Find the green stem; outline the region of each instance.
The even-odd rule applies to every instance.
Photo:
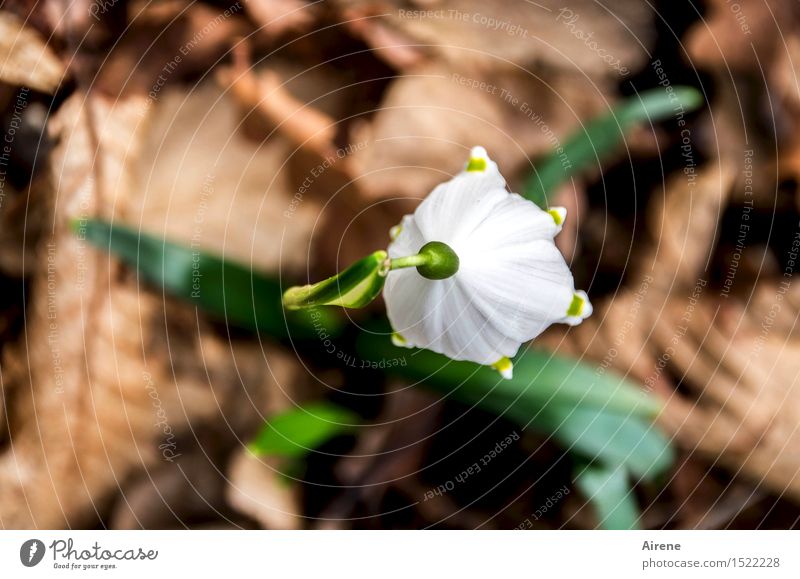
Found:
[[[392,270],[410,267],[417,267],[421,265],[425,265],[429,263],[429,258],[427,255],[419,254],[392,259],[390,262],[390,270]]]

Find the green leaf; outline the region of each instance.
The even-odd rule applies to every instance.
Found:
[[[511,396],[504,392],[490,391],[479,397],[474,391],[453,390],[452,395],[456,398],[511,420],[524,427],[530,427],[550,436],[563,448],[569,452],[590,461],[597,460],[610,465],[623,466],[627,471],[643,480],[654,480],[670,468],[674,460],[674,452],[665,436],[645,417],[617,412],[602,407],[586,406],[572,406],[572,401],[560,401],[557,395],[552,401],[541,403],[534,398]]]
[[[455,386],[466,396],[470,393],[482,395],[490,390],[494,393],[524,398],[540,405],[549,401],[557,401],[571,405],[601,407],[607,410],[653,417],[660,411],[660,405],[656,399],[647,395],[633,384],[612,371],[598,373],[593,367],[576,360],[534,349],[523,351],[514,361],[514,378],[503,380],[494,369],[469,362],[454,361],[442,355],[426,350],[416,350],[410,351],[394,347],[387,338],[376,338],[374,333],[383,333],[386,327],[361,334],[358,344],[358,350],[364,359],[394,358],[400,353],[407,352],[408,364],[391,368],[392,372],[397,372],[414,379]]]
[[[277,456],[294,459],[302,457],[334,437],[348,432],[360,422],[359,416],[339,406],[323,402],[290,410],[272,417],[264,424],[260,432],[248,446],[252,453],[264,456]]]
[[[554,191],[571,177],[600,162],[614,153],[624,141],[626,133],[637,124],[645,121],[657,122],[684,112],[689,112],[699,107],[704,102],[701,93],[694,88],[677,86],[671,94],[662,88],[653,89],[630,97],[612,109],[610,113],[592,121],[568,138],[563,147],[549,154],[535,169],[525,186],[525,196],[543,208],[548,206],[547,195]]]
[[[651,425],[651,419],[659,410],[659,405],[623,378],[610,372],[599,373],[592,367],[574,360],[534,350],[527,351],[517,357],[513,380],[503,380],[494,370],[466,362],[457,362],[425,350],[407,351],[392,346],[389,339],[376,338],[374,332],[363,332],[359,337],[358,349],[365,360],[378,360],[408,352],[409,364],[387,366],[386,370],[419,380],[443,393],[510,419],[525,427],[530,426],[551,435],[566,449],[589,460],[599,460],[608,465],[622,465],[635,476],[651,478],[668,469],[674,459],[668,441]],[[279,283],[271,277],[253,272],[238,264],[120,226],[112,226],[100,220],[80,224],[79,232],[91,243],[115,254],[138,271],[142,278],[170,293],[224,319],[229,323],[277,337],[316,336],[322,327],[333,336],[339,330],[324,315],[329,309],[290,311],[283,310]],[[388,325],[374,330],[388,333]],[[336,420],[332,422],[348,423],[352,420]]]
[[[639,509],[636,497],[628,481],[627,474],[623,468],[615,467],[608,467],[594,464],[584,467],[578,468],[576,473],[575,484],[578,489],[590,502],[594,507],[600,526],[606,529],[616,530],[639,529]]]
[[[507,418],[525,427],[531,426],[553,437],[562,447],[590,460],[599,459],[606,464],[625,465],[629,472],[643,478],[653,478],[667,470],[673,462],[673,453],[668,441],[652,424],[652,419],[661,408],[657,401],[623,378],[611,372],[598,373],[591,367],[576,360],[528,349],[515,359],[514,377],[510,380],[502,379],[494,370],[468,362],[457,362],[426,350],[408,351],[408,364],[388,366],[386,371],[419,381],[449,396]],[[358,350],[363,359],[377,359],[397,356],[402,350],[390,345],[387,339],[376,339],[373,333],[366,333],[359,339]]]
[[[98,220],[75,222],[72,227],[90,243],[112,253],[137,270],[142,279],[169,294],[187,301],[234,326],[256,331],[279,338],[288,337],[290,328],[292,337],[310,338],[324,330],[328,335],[336,335],[342,323],[328,312],[321,310],[316,311],[286,312],[281,305],[281,286],[274,277],[252,271],[242,265],[193,248],[167,241],[127,227]]]
[[[602,407],[583,406],[575,407],[569,402],[559,401],[557,397],[552,401],[543,403],[524,397],[512,397],[503,392],[491,391],[479,397],[474,392],[452,391],[454,397],[511,420],[524,427],[530,427],[550,436],[565,450],[587,460],[599,460],[606,464],[623,466],[631,473],[643,480],[654,480],[670,468],[674,460],[674,453],[664,435],[645,417],[616,412]]]
[[[653,480],[668,470],[674,462],[674,452],[667,439],[652,423],[637,416],[605,410],[601,408],[571,407],[566,404],[550,403],[534,418],[534,426],[545,432],[549,432],[565,448],[590,459],[597,459],[608,465],[623,466],[633,475],[644,480]]]
[[[297,309],[321,306],[339,306],[349,308],[361,308],[375,299],[383,287],[386,277],[386,261],[388,256],[385,251],[379,250],[366,257],[359,260],[343,271],[336,275],[318,283],[288,289],[283,295],[284,306],[289,309]]]

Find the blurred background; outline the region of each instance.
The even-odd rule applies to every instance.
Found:
[[[800,359],[798,261],[800,250],[800,83],[800,6],[792,0],[639,1],[353,0],[126,1],[119,0],[3,0],[0,10],[0,381],[0,527],[5,528],[167,528],[324,529],[793,528],[800,518]],[[557,243],[596,310],[580,327],[554,327],[518,355],[510,382],[480,367],[391,345],[381,299],[362,310],[324,309],[288,314],[279,305],[282,288],[320,280],[389,243],[388,231],[439,183],[461,170],[471,146],[484,145],[514,190],[543,206],[565,206],[569,216]]]

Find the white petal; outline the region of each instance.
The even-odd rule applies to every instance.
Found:
[[[508,194],[505,190],[505,181],[497,169],[496,164],[490,162],[485,171],[477,172],[463,171],[450,180],[436,187],[418,207],[414,214],[417,225],[427,241],[441,241],[447,243],[453,243],[460,237],[471,232],[482,219],[489,215],[496,204],[504,200]]]
[[[539,240],[483,254],[481,260],[475,259],[463,264],[456,276],[465,285],[472,296],[472,302],[509,337],[521,342],[535,338],[551,324],[564,318],[573,298],[574,288],[572,276],[558,249],[551,242]]]
[[[387,308],[387,314],[394,331],[402,336],[410,347],[417,347],[420,341],[425,342],[425,339],[418,339],[424,331],[422,323],[427,314],[426,302],[428,292],[436,292],[436,287],[427,280],[417,273],[415,269],[403,269],[389,272],[384,287],[384,298]]]
[[[456,360],[469,360],[489,365],[504,356],[512,357],[516,352],[520,344],[506,336],[472,304],[467,292],[455,277],[444,280],[426,280],[413,269],[391,271],[383,290],[389,319],[394,330],[404,338],[409,346],[425,348],[445,355]]]
[[[560,230],[550,214],[529,201],[516,194],[504,192],[502,198],[486,215],[481,215],[482,219],[467,235],[455,242],[454,250],[462,260],[474,254],[484,253],[536,240],[544,240],[551,241]]]
[[[398,226],[399,230],[396,236],[388,248],[388,253],[390,258],[403,257],[416,254],[419,250],[427,241],[422,234],[417,226],[413,215],[405,215]]]
[[[517,341],[508,337],[501,327],[499,327],[479,309],[475,307],[471,293],[460,280],[457,275],[445,281],[452,281],[447,293],[431,315],[432,322],[428,327],[430,331],[429,336],[438,336],[429,347],[456,360],[469,360],[484,364],[490,364],[502,357],[513,357],[521,344]]]

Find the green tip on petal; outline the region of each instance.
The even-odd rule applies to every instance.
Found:
[[[391,336],[391,343],[397,347],[408,348],[413,348],[404,337],[400,334],[394,331]]]
[[[551,215],[556,225],[560,227],[564,222],[566,218],[567,212],[564,207],[554,207],[546,211]]]
[[[486,151],[483,147],[474,147],[471,151],[469,159],[465,170],[468,172],[483,172],[487,170],[488,164],[488,155]]]
[[[393,226],[389,231],[389,235],[391,240],[393,241],[399,236],[403,229],[402,224],[400,224]]]
[[[467,165],[466,170],[468,172],[483,172],[486,170],[487,166],[486,160],[481,158],[470,158]]]
[[[576,291],[568,308],[564,320],[567,323],[571,325],[577,325],[592,314],[593,308],[588,298],[587,294],[583,291]]]
[[[491,365],[504,379],[512,379],[513,375],[513,363],[508,357],[504,357]]]
[[[576,293],[573,297],[572,301],[567,311],[567,315],[571,317],[579,317],[583,309],[585,303],[581,296]]]

